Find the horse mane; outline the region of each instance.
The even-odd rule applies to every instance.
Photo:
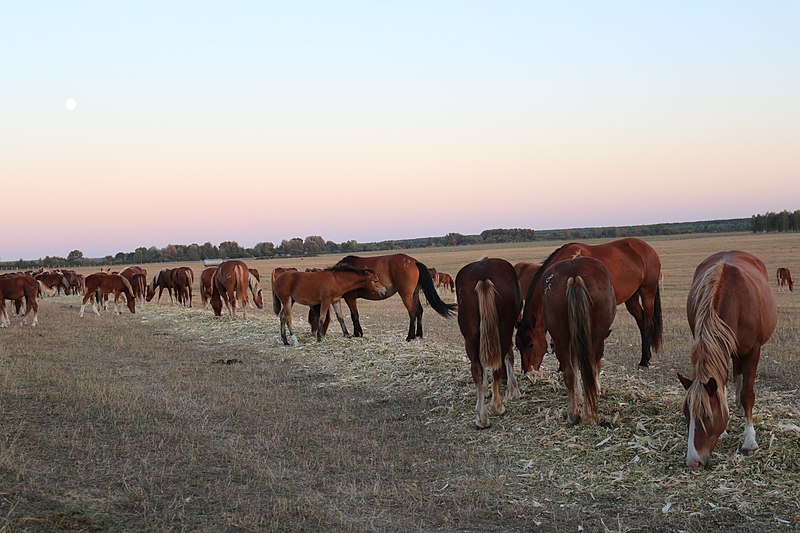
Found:
[[[348,265],[352,266],[358,258],[358,257],[353,255],[349,255],[339,260],[335,266],[342,265]]]
[[[332,266],[326,269],[332,272],[350,272],[365,276],[371,275],[375,273],[375,271],[371,269],[367,268],[360,268],[354,267],[348,264],[342,264],[343,260]],[[352,255],[347,257],[353,257]]]
[[[694,381],[687,391],[687,399],[690,415],[701,422],[712,415],[709,397],[705,390],[705,384],[713,377],[717,383],[717,393],[723,413],[727,416],[728,408],[726,396],[726,389],[728,374],[728,358],[737,351],[737,343],[735,335],[731,329],[721,318],[713,306],[721,282],[724,263],[720,262],[705,271],[698,282],[695,297],[695,321],[694,325],[695,337],[691,351],[691,360],[694,377]]]

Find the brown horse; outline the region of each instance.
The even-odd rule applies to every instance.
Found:
[[[568,393],[567,422],[573,425],[580,422],[597,423],[597,403],[600,392],[599,378],[601,362],[604,352],[604,342],[610,333],[616,310],[616,301],[610,273],[603,262],[590,257],[578,257],[557,262],[543,273],[547,285],[543,294],[543,322],[553,341],[555,351]],[[578,408],[583,396],[582,409]],[[579,377],[582,391],[577,385]]]
[[[316,336],[320,313],[320,307],[315,305],[316,306],[309,306],[308,317],[308,322],[311,328],[312,335]],[[272,272],[271,278],[273,286],[276,278],[287,271],[298,271],[298,269],[294,267],[276,267]],[[330,317],[330,313],[327,313],[324,320],[321,334],[326,336],[331,319]],[[308,269],[307,267],[306,272],[321,270],[319,269]],[[341,309],[340,307],[334,311],[341,313]]]
[[[254,301],[259,309],[263,309],[262,292],[258,282],[253,274],[249,272],[247,265],[241,260],[227,260],[220,264],[213,276],[213,283],[211,300],[211,305],[215,315],[220,317],[223,301],[229,312],[230,320],[236,320],[237,301],[245,319],[247,314],[247,308],[249,301],[248,292],[252,292],[254,296]]]
[[[514,268],[518,279],[523,298],[527,295],[532,281],[536,273],[542,265],[536,263],[523,261],[514,264]]]
[[[635,238],[624,238],[604,244],[594,245],[572,243],[561,246],[547,258],[534,276],[525,299],[522,318],[516,336],[516,345],[522,355],[522,367],[525,372],[538,368],[547,350],[545,328],[541,318],[543,295],[548,286],[548,281],[543,272],[559,261],[580,256],[594,257],[604,263],[611,276],[617,305],[624,302],[628,311],[634,318],[640,331],[642,343],[642,352],[639,368],[646,368],[649,364],[652,349],[658,351],[662,342],[663,326],[661,312],[659,281],[661,266],[660,258],[653,248],[643,241]]]
[[[10,321],[6,309],[5,299],[12,300],[17,306],[17,310],[19,313],[19,305],[23,298],[25,299],[25,312],[23,318],[23,324],[27,323],[28,314],[33,313],[31,326],[36,326],[38,322],[38,311],[37,296],[40,290],[41,283],[29,275],[23,274],[12,274],[8,275],[0,276],[0,328],[10,326]]]
[[[84,294],[79,316],[83,317],[86,304],[91,299],[93,311],[99,316],[98,304],[101,304],[102,297],[110,293],[114,293],[114,314],[120,314],[118,307],[119,295],[124,294],[126,298],[128,307],[131,313],[135,313],[135,306],[136,300],[130,282],[124,277],[118,274],[96,273],[86,277],[84,281]]]
[[[758,449],[752,418],[752,411],[755,398],[754,383],[762,345],[768,341],[777,324],[777,305],[769,283],[766,267],[757,257],[741,250],[715,253],[704,260],[696,269],[687,301],[687,317],[694,339],[691,352],[693,379],[677,374],[687,392],[683,410],[689,426],[688,449],[685,463],[692,469],[708,468],[711,455],[719,437],[726,429],[730,417],[726,394],[729,358],[733,359],[733,374],[736,387],[736,401],[745,416],[743,454],[750,455]]]
[[[194,282],[194,274],[191,268],[187,267],[178,267],[171,270],[171,280],[173,289],[177,302],[185,307],[192,307],[192,286]]]
[[[449,273],[443,272],[438,272],[436,278],[436,285],[437,289],[442,288],[449,289],[450,293],[455,293],[455,285],[454,281],[452,277]]]
[[[291,308],[295,301],[308,306],[320,305],[320,310],[325,309],[324,316],[319,316],[316,337],[319,342],[322,338],[323,324],[331,306],[342,298],[345,293],[363,288],[371,293],[382,294],[386,289],[381,284],[377,273],[369,269],[351,267],[347,265],[338,264],[332,268],[311,272],[303,272],[287,271],[277,277],[272,287],[274,313],[281,319],[281,337],[285,345],[290,344],[286,332],[287,327],[294,347],[300,345],[293,330]],[[349,336],[339,305],[334,309],[345,336]]]
[[[41,283],[40,291],[42,296],[54,296],[60,294],[63,289],[64,294],[68,294],[70,291],[69,281],[59,272],[42,272],[34,276],[34,278]]]
[[[348,256],[339,261],[338,265],[347,265],[357,268],[366,268],[375,271],[386,291],[378,294],[367,287],[348,292],[343,297],[350,310],[354,328],[354,336],[359,337],[364,334],[360,322],[356,299],[383,300],[398,292],[411,320],[406,341],[423,336],[422,319],[423,310],[419,297],[419,290],[422,289],[431,307],[442,316],[447,318],[451,317],[457,308],[457,304],[446,304],[438,295],[427,267],[412,257],[402,253],[369,257]]]
[[[173,281],[171,271],[172,269],[165,268],[158,272],[153,278],[152,282],[147,286],[146,297],[146,301],[150,302],[154,296],[156,287],[160,288],[157,300],[159,304],[164,289],[167,289],[170,299],[171,304],[174,304],[173,295]]]
[[[522,304],[521,295],[514,268],[506,260],[495,258],[485,258],[466,265],[459,270],[455,279],[458,309],[458,324],[465,341],[465,347],[470,363],[472,377],[476,391],[476,424],[479,429],[491,426],[484,399],[486,395],[485,369],[491,369],[493,373],[491,411],[493,415],[502,415],[505,411],[501,390],[502,380],[507,379],[507,397],[514,399],[521,397],[513,367],[513,333]]]
[[[128,280],[132,287],[135,298],[140,304],[145,301],[147,285],[147,273],[146,269],[136,266],[132,266],[124,269],[119,273]]]
[[[200,286],[202,303],[204,308],[208,308],[210,299],[213,291],[213,277],[218,267],[216,266],[212,266],[205,269],[201,272]]]
[[[793,291],[793,281],[791,277],[791,274],[789,269],[785,267],[781,267],[777,269],[778,291],[783,287],[788,287],[789,292]]]

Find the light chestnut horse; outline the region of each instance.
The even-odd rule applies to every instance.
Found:
[[[292,324],[292,306],[295,302],[309,306],[319,306],[320,312],[316,333],[317,340],[321,341],[324,321],[332,305],[345,336],[349,336],[340,308],[340,300],[345,293],[361,289],[380,294],[386,291],[376,272],[369,269],[357,268],[346,265],[338,264],[332,268],[310,272],[287,271],[278,276],[272,286],[273,310],[281,319],[281,337],[285,345],[289,345],[289,336],[294,346],[299,346]],[[320,313],[324,309],[326,313]],[[287,338],[287,327],[289,334]]]
[[[449,273],[443,272],[437,272],[436,283],[437,289],[441,288],[448,289],[451,293],[455,293],[455,285],[454,281],[452,277]]]
[[[38,322],[38,311],[37,296],[40,290],[41,284],[30,275],[22,274],[11,274],[9,275],[0,276],[0,328],[10,326],[10,321],[6,309],[5,299],[13,301],[19,311],[19,306],[23,298],[25,299],[25,313],[23,317],[23,324],[27,323],[28,314],[33,313],[31,326],[36,326]]]
[[[688,423],[688,447],[686,457],[686,465],[692,469],[709,468],[711,455],[721,434],[726,430],[730,417],[726,393],[729,374],[728,361],[732,359],[737,403],[745,416],[744,441],[740,451],[748,456],[758,450],[752,418],[755,395],[754,383],[762,345],[768,341],[777,324],[777,304],[769,282],[766,267],[757,257],[742,251],[728,251],[713,254],[700,263],[696,269],[687,300],[687,317],[694,340],[691,350],[692,379],[677,374],[686,391],[683,411]]]
[[[84,281],[84,294],[79,316],[83,317],[87,302],[91,300],[93,311],[99,316],[98,304],[102,304],[103,296],[114,293],[114,313],[119,315],[118,302],[121,294],[125,295],[128,307],[131,313],[135,313],[135,308],[136,300],[130,282],[124,277],[118,274],[96,273],[86,277]]]
[[[249,272],[247,265],[241,260],[228,260],[220,264],[213,276],[213,283],[211,300],[211,305],[215,315],[220,317],[223,301],[229,312],[230,320],[236,320],[237,301],[246,319],[249,298],[248,293],[255,293],[254,302],[259,309],[263,309],[263,303],[262,292],[258,281],[253,274]]]

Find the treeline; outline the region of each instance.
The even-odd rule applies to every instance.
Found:
[[[751,228],[753,233],[766,232],[795,232],[800,231],[800,209],[793,212],[784,210],[778,213],[772,212],[753,215],[751,219]]]
[[[186,262],[210,259],[238,259],[313,256],[323,254],[351,254],[380,251],[403,250],[415,248],[438,247],[498,243],[515,243],[548,240],[576,241],[597,238],[618,238],[630,236],[638,237],[700,233],[722,233],[756,231],[753,220],[763,215],[754,215],[752,220],[748,218],[627,226],[540,230],[516,228],[508,229],[487,229],[477,235],[465,235],[458,233],[449,233],[443,236],[361,243],[354,240],[336,243],[317,236],[284,240],[277,247],[271,242],[261,242],[250,248],[240,246],[236,241],[226,241],[216,245],[211,243],[182,245],[170,244],[163,248],[149,247],[140,247],[130,252],[121,252],[101,258],[86,258],[80,250],[73,250],[67,257],[49,256],[42,259],[0,262],[0,268],[19,269],[54,268],[84,266],[102,266],[166,262]],[[797,212],[788,216],[797,216]]]

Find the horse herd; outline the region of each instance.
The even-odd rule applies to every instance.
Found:
[[[292,307],[295,302],[309,307],[308,321],[318,341],[326,334],[332,308],[345,336],[350,336],[340,307],[343,299],[350,311],[354,337],[363,336],[356,300],[383,300],[397,293],[410,316],[407,341],[423,336],[420,290],[434,311],[446,318],[457,314],[476,392],[475,423],[479,428],[490,427],[489,415],[502,415],[506,409],[504,401],[521,397],[514,371],[514,347],[520,351],[523,372],[538,370],[548,347],[548,333],[568,392],[567,423],[596,423],[601,361],[618,305],[624,303],[641,333],[641,368],[647,368],[653,353],[661,348],[663,332],[660,289],[661,261],[654,249],[640,239],[627,238],[596,245],[572,243],[559,247],[541,264],[521,262],[514,265],[501,258],[486,258],[464,265],[454,279],[402,253],[370,257],[348,256],[326,269],[275,268],[271,277],[273,312],[280,317],[281,340],[287,345],[299,345],[293,324]],[[742,453],[751,454],[758,449],[752,419],[755,375],[762,345],[769,339],[777,324],[777,306],[763,261],[744,251],[729,251],[712,254],[696,267],[687,302],[687,317],[694,339],[690,354],[693,378],[677,375],[686,390],[683,410],[689,427],[686,463],[691,469],[707,468],[719,436],[725,431],[730,417],[727,404],[728,360],[732,359],[737,404],[746,418]],[[187,267],[160,270],[147,282],[147,271],[137,266],[117,272],[99,272],[78,281],[83,295],[80,317],[89,301],[96,314],[112,293],[115,313],[122,294],[132,314],[137,301],[150,301],[166,289],[171,300],[191,308],[194,273]],[[199,277],[202,303],[220,317],[224,304],[232,321],[240,309],[245,318],[250,302],[263,309],[259,272],[239,260],[230,260],[204,270]],[[0,275],[1,327],[10,325],[4,300],[14,300],[18,314],[25,299],[24,324],[32,311],[34,326],[37,321],[37,295],[55,286],[26,273]],[[794,290],[789,269],[778,269],[778,289]],[[437,285],[456,292],[456,304],[445,303],[437,293]],[[493,372],[491,399],[486,407],[487,387],[485,369]],[[69,292],[71,284],[61,272],[54,284]]]

